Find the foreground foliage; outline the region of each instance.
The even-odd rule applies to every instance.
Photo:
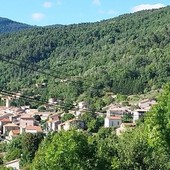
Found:
[[[159,97],[159,101],[157,105],[153,107],[151,111],[147,113],[144,119],[144,123],[142,123],[132,131],[128,131],[124,133],[120,136],[116,136],[114,129],[106,128],[101,128],[97,133],[93,134],[88,134],[87,132],[79,131],[70,131],[53,134],[45,139],[41,144],[39,149],[34,158],[31,168],[35,170],[56,169],[62,170],[66,169],[70,170],[74,169],[75,170],[99,170],[103,169],[112,170],[150,170],[157,169],[166,170],[170,169],[170,154],[169,129],[169,114],[170,84],[165,87],[164,93]]]

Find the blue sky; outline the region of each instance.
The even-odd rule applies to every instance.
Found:
[[[125,13],[130,13],[144,9],[158,8],[170,5],[170,0],[1,0],[0,11],[0,17],[5,17],[16,21],[33,25],[37,25],[42,26],[56,24],[70,24],[86,22],[93,22],[111,18],[118,16]]]

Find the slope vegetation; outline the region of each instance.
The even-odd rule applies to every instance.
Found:
[[[161,9],[155,10],[143,11],[132,14],[123,15],[112,19],[94,23],[86,23],[57,27],[53,27],[35,28],[30,30],[26,30],[15,34],[1,35],[0,38],[0,87],[12,91],[23,90],[26,95],[41,95],[42,100],[49,97],[57,97],[69,100],[73,100],[79,98],[100,98],[107,92],[127,94],[133,94],[142,93],[159,88],[165,83],[170,80],[170,22],[170,7],[166,7]],[[37,90],[35,85],[37,83]]]

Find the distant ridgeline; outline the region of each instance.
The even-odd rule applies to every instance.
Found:
[[[0,36],[0,87],[9,91],[21,91],[27,95],[38,95],[43,99],[50,97],[56,97],[69,100],[99,98],[103,97],[108,92],[127,94],[132,94],[143,93],[154,89],[161,88],[161,86],[170,80],[170,7],[160,8],[162,9],[142,11],[136,13],[123,15],[115,18],[94,23],[86,23],[62,26],[38,27],[11,34],[5,34]],[[0,18],[0,32],[11,30],[16,30],[30,27],[31,26],[16,23],[9,20]]]
[[[26,24],[25,24],[13,21],[9,19],[0,17],[0,34],[7,33],[15,32],[26,29],[30,28],[34,27]]]

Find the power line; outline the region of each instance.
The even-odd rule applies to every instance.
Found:
[[[58,75],[51,74],[51,72],[56,74],[56,70],[50,69],[46,69],[41,66],[38,65],[34,63],[31,65],[27,63],[20,60],[13,59],[8,57],[2,57],[2,54],[0,57],[0,60],[10,64],[15,65],[19,67],[25,68],[29,70],[34,71],[38,73],[39,73],[52,77],[56,79],[58,79],[62,80],[66,78],[66,77],[60,78],[62,77],[56,76]],[[81,78],[81,76],[69,76],[71,77],[67,77],[67,80],[69,79],[76,78]],[[49,71],[49,72],[42,71],[44,70]],[[43,70],[39,70],[39,69],[43,69]]]
[[[0,89],[0,94],[11,97],[18,99],[16,98],[20,99],[18,98],[25,99],[26,99],[32,102],[42,103],[43,104],[47,104],[47,101],[39,99],[32,98],[28,96],[22,95],[17,95],[17,93],[13,92],[11,92]],[[19,97],[16,97],[17,96]]]
[[[10,64],[15,65],[19,67],[22,67],[27,69],[33,71],[46,75],[56,78],[60,79],[62,79],[57,76],[53,75],[41,70],[37,70],[39,69],[37,65],[35,65],[35,64],[30,66],[29,64],[25,63],[22,62],[18,60],[13,59],[9,59],[8,57],[8,59],[1,56],[0,55],[0,60]],[[21,62],[21,63],[17,63],[17,62]],[[45,70],[47,70],[46,68]],[[51,71],[50,69],[49,71]]]

